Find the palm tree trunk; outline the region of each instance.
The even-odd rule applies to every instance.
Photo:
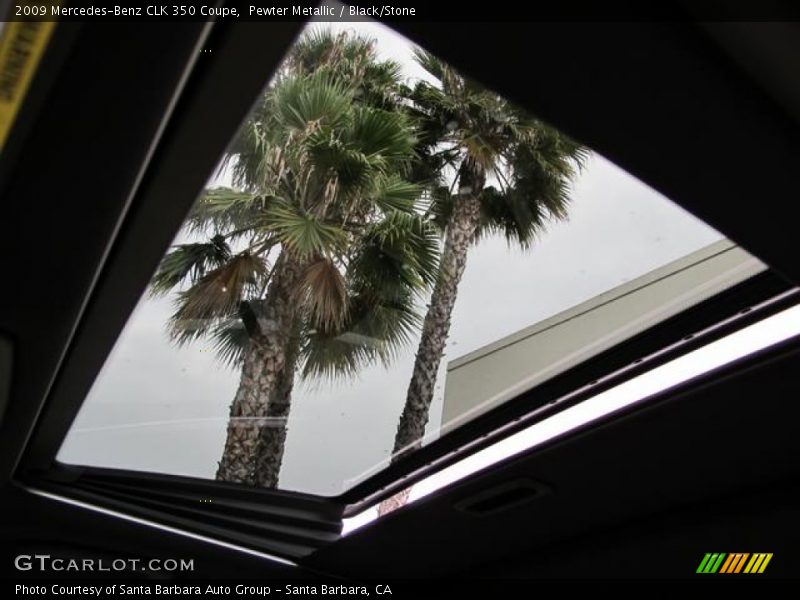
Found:
[[[266,414],[268,421],[267,426],[261,429],[256,452],[256,479],[255,484],[260,487],[277,488],[283,459],[287,434],[287,425],[291,404],[291,400],[300,348],[299,334],[296,330],[297,322],[295,317],[293,325],[293,334],[288,342],[285,363],[279,374],[273,394],[268,404]]]
[[[287,345],[290,339],[296,304],[295,290],[302,271],[300,262],[284,252],[278,259],[258,319],[257,327],[251,332],[249,347],[245,355],[238,389],[231,405],[225,446],[216,475],[217,480],[257,485],[256,458],[262,431],[270,427],[269,400],[273,397],[287,358]]]
[[[394,458],[418,446],[428,420],[437,375],[449,332],[452,312],[457,297],[458,287],[466,266],[468,251],[479,224],[479,202],[476,195],[472,194],[460,199],[448,224],[438,280],[434,288],[428,310],[424,320],[421,338],[407,395],[406,402],[397,430],[393,452]]]
[[[439,274],[423,324],[422,333],[404,408],[397,429],[392,456],[392,462],[410,451],[420,447],[427,423],[437,376],[449,332],[452,312],[457,298],[458,287],[466,266],[468,251],[479,225],[480,207],[478,196],[472,194],[460,198],[448,223],[445,243],[441,259]],[[382,502],[379,508],[379,514],[384,515],[406,504],[410,490],[406,489]]]

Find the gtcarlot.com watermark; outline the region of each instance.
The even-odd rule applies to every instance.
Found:
[[[136,558],[117,558],[112,560],[89,558],[73,558],[55,557],[45,554],[23,554],[15,557],[14,562],[15,568],[20,571],[61,572],[128,572],[132,571],[167,572],[181,572],[194,570],[194,559],[155,558],[146,560]]]

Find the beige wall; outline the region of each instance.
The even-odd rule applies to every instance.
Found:
[[[722,240],[550,318],[448,363],[442,417],[443,432],[472,417],[625,340],[659,322],[765,269],[763,264],[727,240]]]

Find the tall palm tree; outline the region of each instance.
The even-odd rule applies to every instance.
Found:
[[[564,218],[567,212],[570,182],[589,154],[585,148],[518,109],[499,96],[458,73],[449,66],[425,51],[417,51],[415,57],[418,63],[440,83],[437,87],[422,81],[416,85],[411,95],[425,152],[423,161],[434,180],[432,210],[445,235],[439,271],[422,327],[422,333],[404,406],[397,429],[393,451],[394,460],[420,445],[428,419],[437,375],[450,329],[451,317],[470,246],[486,235],[501,233],[511,242],[528,249],[547,220]],[[406,501],[402,495],[393,502],[388,501],[380,507],[383,514]]]
[[[407,88],[400,81],[400,65],[392,60],[379,59],[376,52],[375,40],[348,32],[333,33],[328,27],[307,32],[296,42],[281,68],[284,73],[311,74],[325,69],[333,79],[347,84],[353,93],[353,102],[390,111],[404,110]],[[295,366],[298,356],[296,348],[291,346],[287,358],[292,368],[284,368],[279,374],[275,392],[269,403],[277,417],[287,418],[295,376]],[[270,444],[260,444],[257,461],[282,456],[282,448],[285,441],[285,429],[268,430],[274,436]],[[357,369],[354,364],[345,364],[340,361],[326,375],[353,374]],[[328,347],[322,355],[328,360],[344,357],[341,352],[352,347],[352,342],[348,347]],[[275,473],[279,468],[268,464],[258,469],[260,473],[269,472]],[[404,175],[405,179],[413,181],[414,169]],[[263,484],[272,487],[278,484],[276,480]],[[321,348],[317,348],[317,355],[320,356]],[[296,338],[292,344],[298,345]]]
[[[343,81],[330,61],[309,74],[286,68],[250,116],[230,153],[236,189],[212,189],[199,202],[188,223],[197,231],[214,233],[208,242],[179,245],[165,257],[152,285],[158,294],[188,283],[178,294],[178,308],[171,321],[171,334],[181,344],[207,335],[213,338],[221,357],[241,369],[240,382],[231,406],[226,443],[217,472],[218,479],[268,487],[277,486],[283,454],[293,381],[298,368],[306,376],[352,374],[364,364],[391,360],[398,346],[408,340],[419,320],[412,307],[418,290],[433,282],[439,250],[434,227],[425,222],[416,205],[421,190],[404,179],[416,140],[408,121],[400,114],[365,104],[357,99],[362,80]]]

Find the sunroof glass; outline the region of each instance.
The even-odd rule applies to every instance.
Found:
[[[59,453],[60,462],[206,478],[327,496],[337,495],[445,433],[640,332],[764,270],[765,266],[716,232],[599,155],[469,79],[383,25],[363,23],[313,24],[295,44],[238,135],[162,262],[92,388]]]

